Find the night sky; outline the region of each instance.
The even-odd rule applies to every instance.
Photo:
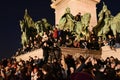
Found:
[[[29,16],[30,15],[33,19],[34,21],[41,20],[43,18],[47,18],[48,22],[52,24],[53,26],[55,21],[54,19],[55,15],[54,17],[54,11],[50,6],[51,2],[50,1],[52,0],[1,0],[0,5],[0,29],[1,27],[0,32],[0,59],[5,58],[7,58],[11,56],[15,53],[17,49],[21,47],[21,43],[20,45],[21,39],[21,33],[19,25],[19,20],[22,20],[24,15],[24,10],[27,9],[28,9]],[[107,5],[109,10],[111,11],[112,15],[116,15],[119,11],[120,13],[120,0],[103,0],[100,2],[104,1],[106,5]],[[102,3],[100,3],[97,5],[98,9],[97,7],[98,12],[100,11],[102,7]]]

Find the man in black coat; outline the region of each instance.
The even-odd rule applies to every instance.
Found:
[[[44,42],[42,47],[43,51],[43,53],[44,63],[47,63],[48,62],[49,52],[49,44],[48,46],[47,42]]]

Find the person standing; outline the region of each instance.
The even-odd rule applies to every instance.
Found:
[[[54,41],[57,41],[58,37],[58,29],[55,27],[53,31],[53,35]]]
[[[48,46],[47,42],[44,42],[42,47],[43,51],[43,53],[44,63],[47,63],[48,62],[49,52],[49,44]]]
[[[108,44],[110,47],[110,49],[115,50],[115,46],[114,48],[115,44],[115,40],[113,36],[109,35],[108,36],[109,40],[108,38]]]

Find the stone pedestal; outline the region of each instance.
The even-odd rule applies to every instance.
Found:
[[[35,56],[37,56],[37,58],[42,59],[43,59],[43,51],[40,47],[40,49],[37,49],[33,51],[25,53],[15,57],[17,61],[20,61],[21,59],[26,61],[30,59],[31,56],[34,60]]]
[[[111,50],[110,47],[111,46],[103,46],[102,49],[102,55],[101,56],[104,60],[108,57],[114,56],[112,57],[116,58],[120,60],[120,48],[116,48],[115,50]]]
[[[55,23],[58,24],[61,17],[65,12],[65,10],[68,6],[71,10],[71,12],[74,16],[80,12],[81,12],[82,15],[87,12],[90,13],[91,13],[91,17],[90,26],[95,26],[97,23],[96,6],[96,4],[100,2],[100,0],[54,0],[54,1],[51,5],[52,8],[55,9]]]

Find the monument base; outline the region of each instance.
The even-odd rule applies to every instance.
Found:
[[[37,58],[43,59],[43,51],[40,47],[40,49],[37,49],[33,51],[20,55],[15,57],[17,61],[22,60],[20,59],[27,61],[25,60],[29,60],[31,56],[34,60],[35,56],[37,56]]]
[[[85,57],[85,58],[89,56],[91,56],[97,58],[101,58],[105,60],[108,56],[109,57],[114,56],[112,57],[120,59],[120,48],[116,48],[115,50],[111,50],[109,46],[104,46],[100,49],[102,50],[90,50],[86,49],[74,48],[61,48],[62,50],[62,55],[63,53],[66,57],[67,54],[69,54],[73,55],[74,58],[76,58],[80,56],[81,55]]]
[[[85,57],[85,58],[89,56],[96,57],[97,58],[101,58],[102,51],[100,50],[91,50],[78,48],[68,48],[62,47],[61,50],[62,50],[62,54],[66,56],[68,54],[72,55],[75,60],[77,58],[81,55]]]
[[[115,50],[111,50],[109,46],[103,46],[102,49],[102,54],[101,56],[104,60],[105,59],[108,57],[114,56],[112,57],[116,58],[120,59],[120,48],[116,48]]]
[[[111,50],[109,46],[104,46],[100,49],[102,50],[92,50],[77,48],[71,48],[65,47],[61,47],[62,54],[65,56],[67,56],[67,54],[73,55],[74,60],[75,59],[79,57],[81,55],[85,57],[85,58],[89,56],[91,56],[97,58],[101,58],[105,60],[107,57],[114,56],[112,57],[120,59],[120,48],[117,48],[116,51],[112,50]],[[17,61],[19,61],[21,59],[27,61],[25,60],[29,60],[29,57],[33,57],[33,59],[36,55],[37,57],[38,58],[43,59],[43,51],[40,47],[40,49],[38,49],[34,51],[29,52],[25,54],[23,54],[19,56],[16,57]]]

